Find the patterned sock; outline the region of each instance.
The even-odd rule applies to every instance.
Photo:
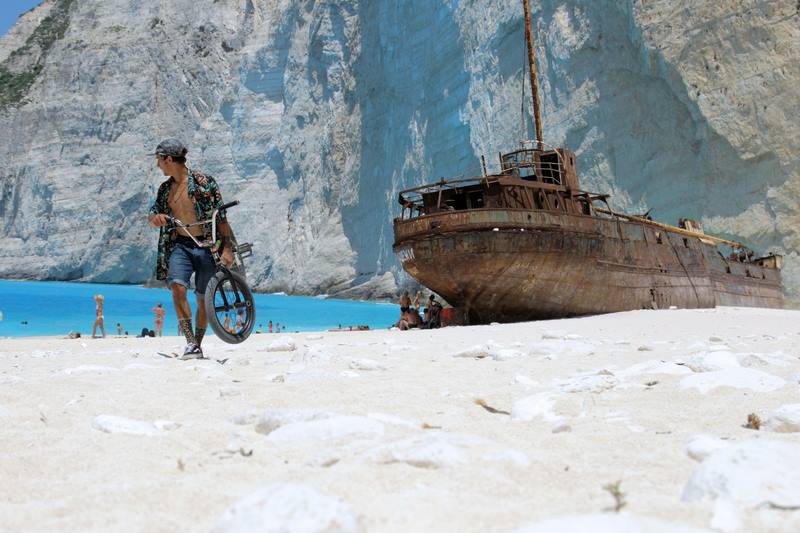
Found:
[[[182,332],[187,340],[187,344],[197,344],[196,340],[192,326],[192,318],[187,318],[185,319],[179,319],[179,327]]]
[[[202,341],[204,337],[205,331],[206,333],[206,328],[195,327],[195,331],[196,345],[201,346]]]

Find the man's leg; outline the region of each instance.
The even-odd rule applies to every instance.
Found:
[[[197,294],[197,311],[195,317],[196,328],[195,333],[196,341],[199,347],[201,344],[207,328],[208,320],[205,308],[204,294]]]
[[[187,298],[187,291],[193,270],[191,252],[185,245],[178,243],[170,256],[168,282],[172,295],[174,305],[179,324],[179,332],[184,335],[187,341],[187,349],[196,344],[195,334],[192,325],[191,310]]]
[[[172,283],[170,287],[172,294],[174,305],[179,324],[179,330],[185,337],[188,344],[197,344],[195,334],[192,325],[191,310],[186,296],[187,288],[179,283]]]
[[[205,307],[205,298],[206,288],[210,279],[216,274],[216,267],[210,253],[207,249],[195,249],[193,255],[193,265],[195,272],[195,283],[197,295],[196,329],[195,336],[199,347],[205,334],[208,323],[208,319]]]

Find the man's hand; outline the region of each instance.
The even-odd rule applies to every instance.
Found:
[[[233,253],[229,244],[224,249],[221,255],[221,258],[226,267],[232,266],[234,261]]]
[[[148,221],[151,226],[156,227],[165,226],[168,222],[168,215],[162,214],[150,214],[148,217]]]

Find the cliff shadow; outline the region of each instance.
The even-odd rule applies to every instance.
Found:
[[[360,174],[357,202],[342,207],[345,232],[357,254],[357,272],[363,280],[398,265],[390,247],[393,241],[392,219],[400,210],[396,195],[400,190],[444,177],[449,177],[480,167],[471,147],[469,126],[461,119],[461,110],[468,97],[469,76],[465,69],[464,50],[459,28],[454,16],[454,6],[416,0],[415,1],[362,2],[359,13],[362,24],[361,56],[356,63],[357,97],[362,109]]]

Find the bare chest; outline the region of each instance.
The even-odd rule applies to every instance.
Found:
[[[168,204],[173,216],[185,224],[190,224],[197,221],[194,204],[193,200],[189,197],[186,184],[180,184],[172,187],[168,199]],[[192,229],[191,233],[195,235],[202,235],[202,231],[199,227]],[[179,230],[179,233],[185,234],[184,230]]]

